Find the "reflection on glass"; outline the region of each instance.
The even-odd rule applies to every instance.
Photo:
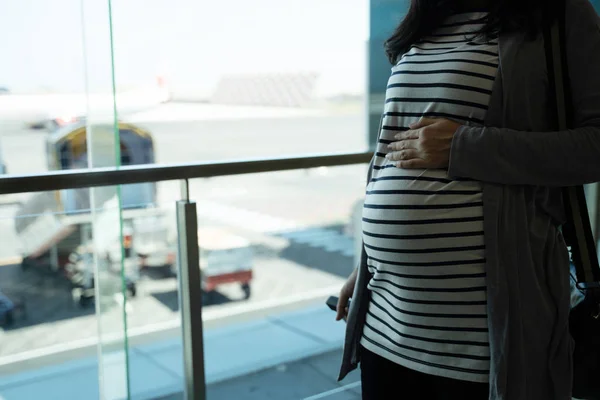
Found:
[[[160,393],[182,390],[181,355],[177,285],[173,271],[176,243],[173,203],[161,205],[150,203],[122,210],[123,231],[122,242],[119,235],[119,213],[115,188],[102,188],[96,199],[101,206],[91,210],[76,202],[69,206],[61,200],[70,197],[58,192],[28,194],[24,203],[0,208],[0,227],[4,238],[0,256],[2,263],[0,270],[0,395],[16,400],[34,398],[31,394],[48,393],[65,399],[73,389],[84,398],[96,398],[99,389],[97,374],[102,371],[105,398],[126,398],[127,378],[123,373],[129,361],[129,384],[134,395],[154,390]],[[42,376],[53,375],[52,380],[22,380],[23,385],[14,385],[24,376]],[[125,351],[124,316],[127,320],[129,351]],[[95,349],[99,341],[102,347],[101,359],[97,358]],[[90,202],[89,190],[77,198]],[[79,380],[66,385],[77,375]],[[24,257],[20,266],[19,257]]]

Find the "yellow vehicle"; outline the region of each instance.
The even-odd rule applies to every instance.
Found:
[[[95,229],[94,234],[102,237],[94,239],[94,245],[104,247],[93,249],[99,254],[105,254],[108,259],[119,260],[121,256],[121,246],[125,247],[126,257],[135,259],[145,266],[168,266],[175,261],[174,250],[167,245],[168,227],[165,212],[157,208],[157,195],[155,183],[122,185],[119,200],[114,187],[101,187],[93,189],[72,189],[32,195],[20,208],[15,218],[15,228],[21,243],[24,267],[39,262],[50,265],[54,269],[61,269],[81,246],[88,246],[91,240],[92,223],[104,225],[108,229]],[[46,146],[47,165],[49,170],[63,170],[114,166],[119,153],[121,166],[155,163],[152,135],[138,126],[125,123],[118,124],[120,142],[117,148],[112,124],[92,124],[90,135],[85,123],[81,122],[58,129],[47,137]],[[119,213],[114,212],[121,203],[124,234],[121,244],[118,229],[110,228],[118,224]],[[92,203],[96,211],[92,217]]]

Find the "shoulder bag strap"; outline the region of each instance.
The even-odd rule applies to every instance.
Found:
[[[600,268],[586,203],[585,194],[583,186],[563,187],[563,199],[567,216],[567,222],[563,227],[563,232],[566,242],[571,248],[572,260],[576,270],[578,285],[582,289],[590,287],[599,287],[600,275]],[[571,89],[568,74],[565,33],[565,0],[559,2],[561,7],[558,13],[558,17],[552,20],[546,15],[544,27],[544,39],[545,43],[547,68],[549,77],[550,87],[554,100],[552,104],[557,119],[556,124],[559,130],[566,130],[573,127],[573,115]]]

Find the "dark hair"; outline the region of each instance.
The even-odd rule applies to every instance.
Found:
[[[483,27],[479,32],[475,32],[473,38],[478,37],[488,39],[493,39],[499,34],[518,31],[525,33],[528,39],[532,39],[541,31],[544,12],[550,19],[556,15],[557,6],[560,0],[491,0],[488,14]],[[395,64],[400,56],[409,50],[410,46],[429,34],[442,23],[444,19],[455,13],[460,11],[460,0],[412,0],[408,13],[389,39],[385,43],[385,51],[391,63]]]

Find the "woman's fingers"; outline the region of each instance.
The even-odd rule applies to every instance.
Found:
[[[339,321],[346,318],[348,310],[347,309],[348,301],[349,297],[346,293],[345,295],[343,288],[340,293],[339,298],[337,305],[337,310],[336,321]]]
[[[394,138],[398,140],[414,140],[419,139],[420,135],[420,131],[417,129],[413,129],[401,132],[400,132],[395,135]]]
[[[400,139],[400,140],[393,142],[388,145],[388,149],[394,151],[410,149],[417,149],[418,147],[418,140],[416,139]]]
[[[416,159],[420,158],[420,154],[417,150],[413,149],[405,149],[403,150],[391,151],[386,155],[386,159],[390,160],[391,161],[400,161],[407,160]]]
[[[426,117],[422,118],[416,122],[410,124],[409,127],[411,130],[415,130],[426,126],[431,125],[439,121],[441,119],[437,118],[424,118]]]

